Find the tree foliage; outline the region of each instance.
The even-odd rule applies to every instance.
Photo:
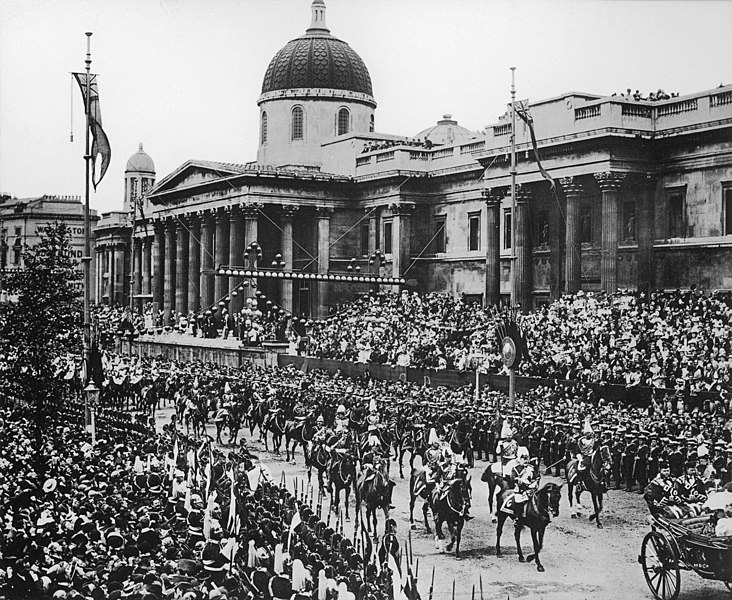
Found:
[[[50,415],[62,394],[63,384],[55,376],[53,359],[70,351],[80,355],[82,344],[82,307],[78,285],[78,263],[72,256],[70,243],[71,231],[65,223],[54,222],[42,232],[40,242],[31,248],[26,248],[23,255],[24,268],[7,275],[4,285],[10,296],[10,301],[0,305],[0,338],[2,342],[2,353],[6,358],[5,381],[6,391],[35,411],[40,428],[44,425],[43,419]]]

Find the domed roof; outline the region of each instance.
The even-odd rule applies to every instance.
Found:
[[[329,30],[325,25],[325,6],[322,0],[315,0],[312,5],[312,22],[305,35],[290,41],[273,57],[265,73],[262,88],[262,94],[273,91],[297,88],[320,88],[346,90],[366,94],[372,97],[372,87],[370,75],[362,59],[347,43],[331,35]]]
[[[442,120],[438,121],[436,125],[423,130],[416,134],[415,138],[425,141],[429,140],[434,145],[443,145],[457,143],[461,143],[479,136],[478,134],[458,125],[457,121],[452,119],[452,114],[444,114]]]
[[[143,149],[143,144],[140,142],[138,152],[131,156],[128,161],[126,167],[125,172],[136,172],[155,173],[155,169],[153,161],[147,153]]]

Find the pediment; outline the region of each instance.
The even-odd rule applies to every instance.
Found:
[[[167,195],[177,190],[191,192],[197,187],[201,185],[245,172],[247,168],[243,165],[206,161],[188,161],[159,181],[148,195],[152,204],[156,203],[155,197],[163,193]]]

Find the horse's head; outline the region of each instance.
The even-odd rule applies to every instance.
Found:
[[[562,486],[554,483],[548,483],[545,488],[546,489],[548,510],[553,518],[559,517],[559,508],[561,497],[561,492]]]

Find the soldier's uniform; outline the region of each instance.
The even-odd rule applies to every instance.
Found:
[[[618,427],[613,438],[611,448],[612,470],[614,485],[614,489],[620,489],[623,479],[622,472],[622,460],[626,447],[624,435],[625,435],[625,427]]]
[[[658,438],[657,434],[653,433],[650,436],[650,444],[648,458],[648,479],[653,480],[659,472],[659,462],[661,458],[662,449],[658,442]]]
[[[534,421],[533,426],[529,425],[527,427],[530,431],[528,438],[528,448],[531,456],[538,458],[541,458],[541,451],[540,453],[541,441],[544,434],[540,419],[536,418]]]
[[[641,433],[638,438],[639,440],[635,460],[633,478],[635,482],[639,485],[638,493],[643,493],[648,483],[648,463],[649,447],[647,441],[647,434]]]
[[[635,464],[635,460],[638,447],[638,441],[632,433],[626,433],[626,439],[627,443],[621,460],[622,464],[623,476],[625,483],[625,491],[632,491],[633,485],[633,473]]]
[[[543,461],[545,468],[552,464],[552,445],[555,433],[554,430],[554,420],[547,419],[545,423],[545,428],[542,434],[540,445],[540,451],[539,458]]]
[[[668,454],[668,460],[671,471],[671,477],[679,477],[683,474],[685,457],[679,446],[679,440],[670,440],[670,450]]]

